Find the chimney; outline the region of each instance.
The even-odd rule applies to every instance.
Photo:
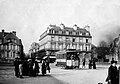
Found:
[[[65,27],[65,26],[62,22],[60,25],[61,30],[62,29],[66,28]]]
[[[16,31],[12,31],[13,34],[16,35]]]
[[[5,32],[3,28],[2,30],[2,34],[4,37],[4,32]]]
[[[76,30],[77,30],[78,26],[76,24],[72,27]]]
[[[84,28],[88,31],[90,31],[90,26],[88,25],[87,24]]]

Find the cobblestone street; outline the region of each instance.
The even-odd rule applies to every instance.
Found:
[[[52,67],[51,69],[51,73],[49,73],[45,76],[42,76],[40,72],[40,75],[36,77],[23,76],[25,77],[23,79],[17,78],[14,76],[14,69],[13,65],[12,67],[7,67],[5,66],[0,68],[0,84],[98,84],[100,82],[105,84],[105,79],[107,75],[107,70],[109,66],[110,65],[97,65],[97,69],[96,70],[90,69],[92,70],[87,69],[87,67],[84,69],[64,69],[60,67],[57,67],[52,64],[51,67]]]

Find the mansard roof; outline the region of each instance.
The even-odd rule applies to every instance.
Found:
[[[77,28],[76,32],[78,32],[85,33],[85,32],[89,33],[89,31],[88,31],[84,28]]]
[[[18,39],[18,37],[12,33],[11,32],[5,36],[5,39]]]
[[[10,39],[15,39],[16,41],[17,46],[18,45],[22,45],[22,43],[21,39],[18,38],[14,33],[10,32],[4,32],[4,35],[3,32],[0,32],[0,39],[3,39],[4,41],[3,45],[4,44],[10,43],[6,41]]]
[[[10,33],[7,32],[4,32],[4,35],[3,37],[3,34],[1,31],[0,33],[0,39],[3,39],[4,37],[4,36],[5,36]]]
[[[80,28],[78,27],[76,31],[73,27],[64,27],[62,30],[59,26],[53,25],[52,25],[50,29],[50,30],[61,31],[59,30],[63,31],[67,31],[78,32],[84,33],[88,32],[89,33],[89,31],[88,31],[84,28]]]

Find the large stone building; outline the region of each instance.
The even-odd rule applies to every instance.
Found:
[[[86,53],[90,53],[91,51],[92,36],[91,35],[89,30],[89,26],[86,26],[83,28],[78,27],[76,24],[72,27],[67,27],[63,24],[60,24],[60,26],[53,25],[49,25],[49,26],[45,32],[40,36],[39,43],[39,52],[41,56],[42,54],[42,57],[46,55],[48,55],[55,56],[55,52],[60,50],[69,49],[75,49],[80,53],[84,54]]]
[[[3,29],[1,33],[0,31],[0,56],[1,60],[11,61],[16,57],[22,57],[23,55],[23,46],[21,40],[22,39],[19,39],[16,35],[16,31],[9,32],[5,32]]]

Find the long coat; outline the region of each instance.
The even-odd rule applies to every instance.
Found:
[[[46,74],[46,66],[45,62],[42,63],[42,66],[41,70],[42,68],[42,73],[43,75]]]
[[[15,72],[15,76],[17,76],[18,78],[19,74],[19,62],[15,60],[14,62],[15,70],[14,68]]]
[[[115,67],[111,65],[108,70],[108,76],[106,80],[106,81],[111,80],[111,84],[117,84],[117,75],[118,77],[117,73],[118,75],[117,71],[117,67],[115,65]]]
[[[39,66],[37,61],[35,61],[35,69],[34,67],[35,74],[39,73]]]

